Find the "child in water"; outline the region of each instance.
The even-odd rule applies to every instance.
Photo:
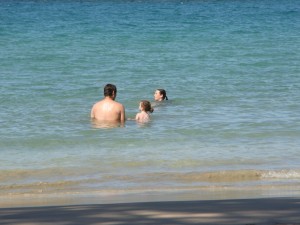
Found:
[[[150,102],[146,100],[141,100],[139,104],[139,108],[140,112],[136,114],[136,118],[135,116],[136,121],[143,123],[150,121],[150,113],[151,113],[155,110],[152,107]]]

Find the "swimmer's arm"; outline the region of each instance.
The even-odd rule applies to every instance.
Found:
[[[135,119],[137,121],[139,121],[140,117],[140,113],[137,113]]]
[[[93,118],[95,118],[94,111],[94,105],[92,108],[90,117]]]
[[[134,121],[138,120],[138,114],[134,117],[136,118],[126,118],[127,121]]]
[[[125,107],[123,106],[121,106],[121,113],[120,120],[122,123],[125,122],[126,118],[125,113]]]

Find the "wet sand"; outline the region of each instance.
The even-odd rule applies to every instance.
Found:
[[[144,202],[134,203],[102,204],[71,205],[67,206],[57,206],[9,208],[0,208],[0,225],[13,224],[23,225],[36,224],[47,224],[66,225],[75,224],[94,225],[98,224],[105,225],[129,225],[140,224],[173,225],[205,224],[248,225],[300,225],[300,198],[264,198],[260,199],[243,199],[221,200],[185,201]]]

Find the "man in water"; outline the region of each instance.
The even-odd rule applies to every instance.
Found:
[[[111,123],[119,123],[123,124],[125,120],[125,109],[123,105],[115,101],[115,100],[117,93],[117,89],[115,85],[111,84],[107,84],[104,88],[104,99],[94,104],[91,111],[91,118],[96,120],[100,122]]]

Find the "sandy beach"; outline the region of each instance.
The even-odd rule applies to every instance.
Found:
[[[23,225],[36,224],[54,224],[58,225],[75,224],[96,225],[94,224],[109,225],[158,224],[168,225],[209,224],[225,224],[232,225],[236,224],[245,225],[300,225],[300,198],[265,198],[261,199],[245,199],[223,200],[187,201],[176,201],[154,202],[133,203],[77,205],[61,206],[32,207],[10,208],[0,208],[0,225],[15,224]]]

